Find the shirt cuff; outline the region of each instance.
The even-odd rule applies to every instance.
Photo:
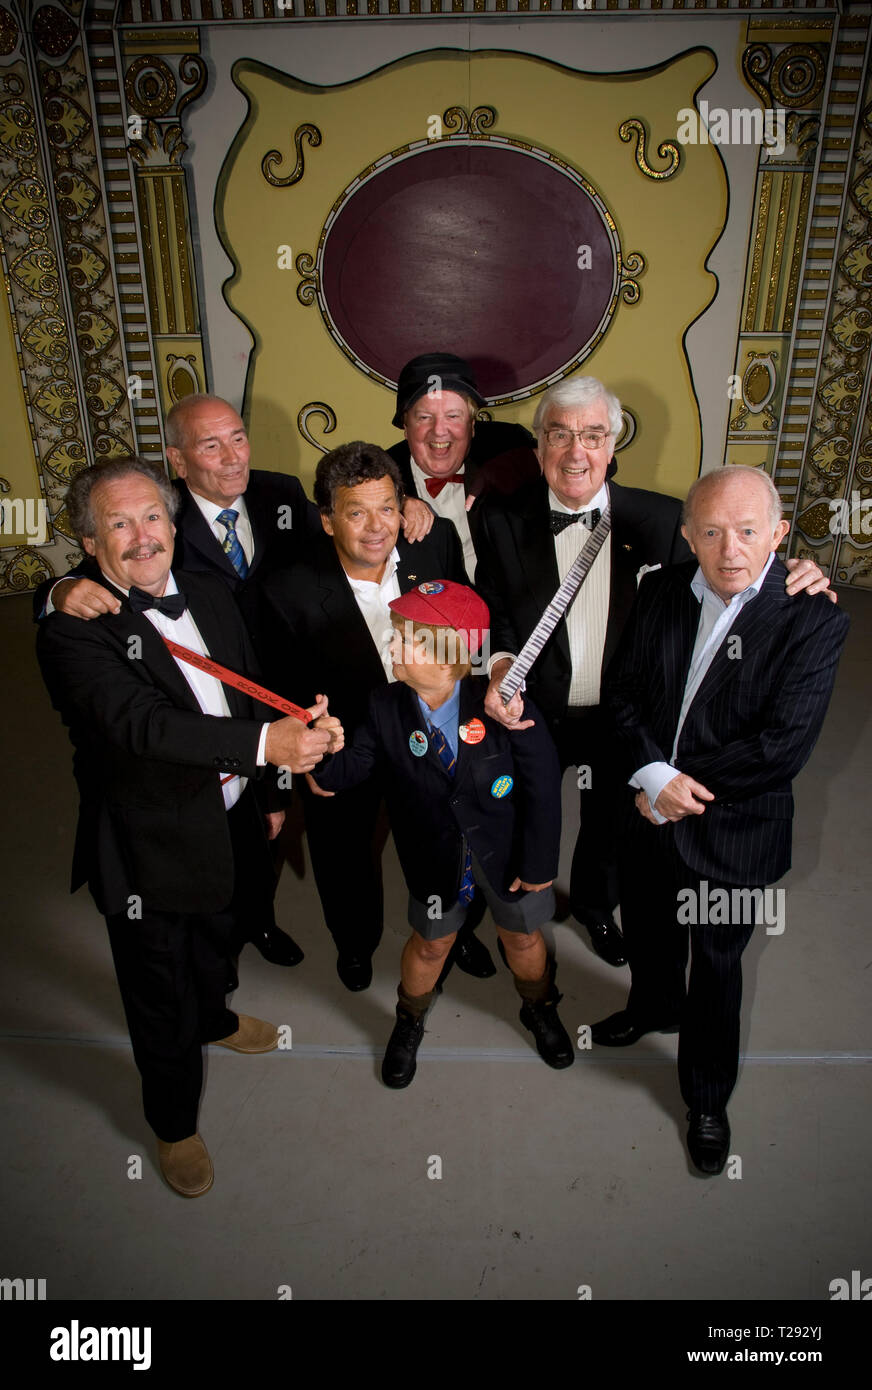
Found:
[[[655,809],[655,802],[665,786],[679,774],[679,770],[670,764],[662,761],[658,761],[646,765],[639,769],[630,780],[630,785],[644,791],[647,795],[651,812],[658,824],[665,824],[667,819]]]
[[[266,741],[270,723],[265,723],[262,727],[257,750],[256,763],[258,767],[263,767],[267,765],[267,760],[265,754]]]
[[[507,659],[513,663],[516,659],[516,654],[508,651],[501,651],[491,655],[487,663],[486,671],[489,679],[491,679],[493,668],[498,661]],[[526,692],[526,684],[523,680],[519,689]]]

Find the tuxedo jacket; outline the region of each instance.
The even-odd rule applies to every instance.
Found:
[[[477,508],[478,516],[476,585],[491,611],[491,652],[506,650],[518,655],[560,584],[550,518],[547,483],[542,476],[509,496],[488,495]],[[609,608],[603,659],[604,671],[616,648],[636,594],[638,572],[641,566],[669,565],[691,554],[681,534],[681,503],[675,498],[608,482],[612,516]],[[566,622],[561,619],[527,677],[527,689],[553,725],[566,714],[571,678],[571,663]]]
[[[319,692],[329,697],[329,713],[338,715],[348,732],[364,719],[371,690],[388,682],[382,663],[330,537],[322,531],[310,544],[305,557],[288,569],[274,573],[263,586],[265,640],[263,644],[264,667],[270,687],[299,704],[310,706]],[[427,580],[447,579],[466,584],[461,545],[454,527],[444,519],[436,519],[428,536],[411,544],[400,531],[397,542],[399,557],[397,576],[401,594]]]
[[[526,882],[545,883],[557,876],[560,837],[560,770],[553,742],[531,701],[524,712],[537,721],[532,728],[512,733],[483,712],[487,680],[469,676],[461,682],[459,720],[460,726],[477,717],[485,727],[485,737],[478,743],[459,742],[454,775],[448,774],[429,742],[423,757],[412,754],[410,742],[414,734],[428,735],[415,691],[401,681],[373,691],[366,720],[356,730],[352,743],[315,770],[320,786],[340,793],[378,772],[382,778],[393,836],[410,895],[425,903],[434,895],[450,906],[457,901],[464,861],[462,841],[464,836],[497,894],[509,902],[520,896],[507,890],[516,875]],[[513,779],[509,791],[500,797],[492,793],[500,778]],[[341,847],[337,847],[337,872],[341,872]]]
[[[156,629],[119,594],[121,613],[106,614],[87,622],[55,612],[39,625],[37,655],[53,705],[67,725],[74,748],[74,771],[81,795],[70,891],[87,881],[100,911],[106,915],[127,910],[129,895],[139,894],[144,906],[158,911],[212,913],[225,909],[231,900],[234,883],[233,857],[219,773],[258,777],[256,758],[262,724],[279,716],[232,687],[224,687],[232,718],[203,715],[189,685]],[[244,675],[257,673],[249,640],[229,589],[213,577],[180,572],[175,578],[210,653],[220,663]]]
[[[756,597],[743,606],[711,664],[689,708],[676,751],[675,767],[703,784],[716,798],[701,815],[690,815],[673,824],[676,846],[684,861],[700,875],[730,883],[759,886],[778,880],[790,867],[792,804],[791,780],[809,758],[824,720],[849,619],[823,595],[790,597],[785,590],[786,568],[775,558]],[[698,567],[694,561],[645,577],[606,684],[605,696],[617,724],[621,770],[626,778],[652,761],[669,762],[701,611],[690,585]]]

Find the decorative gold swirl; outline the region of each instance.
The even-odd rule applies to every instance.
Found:
[[[666,168],[658,171],[649,164],[646,157],[647,133],[643,120],[632,118],[623,122],[618,129],[622,142],[629,142],[635,134],[636,140],[635,159],[638,167],[645,176],[655,180],[663,180],[672,176],[679,168],[681,157],[678,146],[671,142],[664,141],[657,148],[658,157],[669,161]]]
[[[299,125],[294,134],[294,143],[296,155],[296,163],[290,174],[282,178],[274,172],[275,167],[282,163],[284,157],[279,150],[271,150],[264,156],[261,166],[263,174],[268,183],[276,187],[287,187],[301,180],[304,173],[304,158],[302,148],[302,141],[305,136],[312,147],[317,147],[323,142],[320,130],[310,122]]]
[[[445,110],[442,118],[444,126],[452,133],[466,134],[469,130],[469,115],[465,108],[458,106],[452,106]]]
[[[772,94],[776,102],[796,108],[809,105],[822,91],[825,78],[825,63],[819,51],[811,45],[791,45],[778,54],[772,65],[770,79]]]
[[[620,293],[625,303],[633,304],[639,301],[641,290],[634,278],[646,270],[646,260],[639,252],[631,252],[624,257],[622,268],[622,279]]]
[[[315,417],[322,417],[324,422],[323,434],[329,434],[335,430],[337,422],[336,414],[327,403],[315,401],[303,406],[298,414],[297,421],[298,429],[306,441],[323,453],[327,453],[328,449],[319,442],[311,433],[309,427],[309,420]]]
[[[773,105],[772,91],[769,85],[764,79],[771,66],[773,53],[767,44],[753,44],[744,49],[742,57],[742,70],[746,81],[768,107]]]
[[[207,68],[204,59],[197,54],[187,54],[182,57],[179,67],[179,74],[182,81],[189,86],[193,83],[192,89],[184,94],[179,100],[176,114],[179,118],[186,106],[197,99],[204,91],[207,80]]]
[[[298,300],[305,305],[310,305],[316,300],[318,283],[315,267],[316,263],[314,258],[309,252],[301,252],[295,259],[296,268],[303,278],[297,287],[296,291]]]
[[[494,126],[497,118],[497,113],[495,108],[488,106],[479,106],[472,111],[469,121],[469,130],[472,135],[479,135]]]

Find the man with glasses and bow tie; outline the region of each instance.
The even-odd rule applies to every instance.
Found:
[[[527,691],[547,719],[563,768],[578,768],[581,824],[572,862],[570,900],[573,916],[587,928],[595,953],[615,967],[627,963],[622,937],[612,915],[618,900],[612,820],[616,786],[611,727],[600,707],[601,677],[615,650],[633,604],[640,572],[689,559],[689,549],[681,533],[681,502],[670,496],[615,484],[613,455],[623,421],[620,401],[595,378],[581,376],[558,382],[542,395],[533,420],[541,476],[508,495],[489,494],[478,508],[476,585],[491,610],[491,680],[487,712],[508,726],[524,727],[518,696],[505,705],[497,690],[605,511],[611,527],[581,587],[543,646],[527,677]],[[826,590],[828,581],[811,561],[790,561],[787,592]]]

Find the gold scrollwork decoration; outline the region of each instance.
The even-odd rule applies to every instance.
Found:
[[[177,86],[172,70],[164,60],[152,55],[143,55],[132,62],[124,78],[124,89],[129,107],[140,115],[153,118],[164,116],[169,112],[176,98]]]
[[[489,106],[480,106],[473,109],[470,114],[463,106],[451,106],[443,112],[442,122],[451,134],[471,135],[473,136],[482,135],[494,126],[497,118],[496,108]]]
[[[306,441],[323,453],[327,453],[328,449],[315,438],[310,431],[309,422],[316,417],[324,418],[323,434],[329,434],[335,430],[337,422],[336,414],[328,404],[322,402],[314,401],[302,407],[297,416],[297,423],[299,431]]]
[[[311,305],[317,297],[318,279],[315,269],[316,262],[313,256],[307,252],[302,252],[295,258],[295,267],[302,277],[296,291],[298,300],[305,305]]]
[[[771,88],[765,78],[771,67],[772,61],[772,52],[769,45],[758,43],[746,47],[742,56],[742,70],[746,81],[769,108],[773,103]]]
[[[680,166],[681,156],[677,145],[669,141],[661,142],[657,149],[658,157],[669,161],[664,170],[656,170],[647,162],[647,142],[648,134],[643,121],[637,117],[623,121],[619,128],[619,135],[622,141],[628,143],[635,135],[636,141],[635,158],[638,168],[646,177],[656,180],[664,180],[672,176]]]
[[[282,163],[284,157],[279,150],[270,150],[263,158],[261,165],[263,176],[273,187],[287,187],[301,180],[304,173],[304,160],[302,144],[304,136],[313,148],[319,146],[322,142],[321,132],[313,123],[302,123],[294,133],[294,144],[296,155],[296,163],[290,174],[282,177],[274,172],[276,166]]]
[[[795,108],[810,105],[822,91],[825,79],[825,62],[819,50],[812,45],[789,45],[774,58],[769,79],[773,96],[777,103]]]
[[[186,92],[179,100],[176,114],[179,118],[183,110],[200,96],[205,89],[208,75],[206,64],[203,58],[196,54],[185,54],[181,59],[179,67],[179,76],[186,86],[192,86],[191,90]]]
[[[639,252],[630,252],[623,258],[620,294],[626,304],[634,304],[638,302],[641,292],[635,278],[646,270],[646,260]]]

